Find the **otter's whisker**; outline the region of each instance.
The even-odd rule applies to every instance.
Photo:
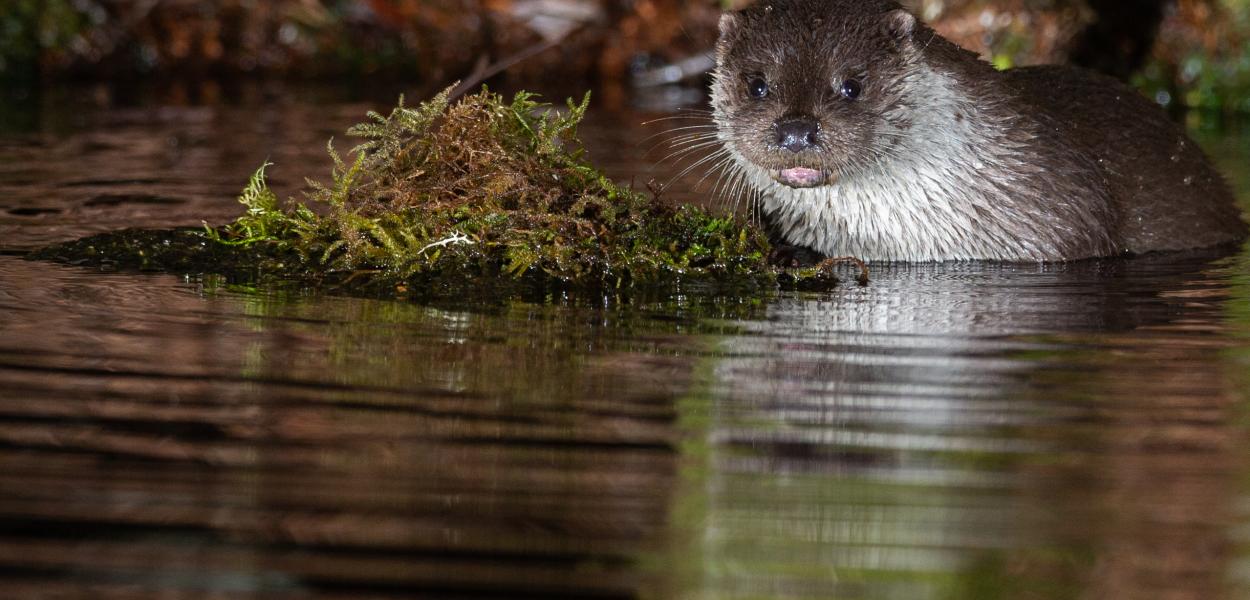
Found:
[[[719,158],[719,155],[714,153],[701,159],[686,167],[670,179],[670,183],[685,176],[694,169],[715,159]]]
[[[719,160],[718,160],[708,168],[704,174],[694,185],[694,189],[698,189],[712,174],[719,171],[722,172],[724,167],[728,162],[733,160],[732,156],[726,151],[721,151]]]
[[[708,121],[711,119],[706,115],[668,115],[670,116],[660,117],[641,122],[641,126],[648,126],[657,123],[676,120],[689,120]]]
[[[697,130],[716,132],[716,126],[713,124],[701,124],[699,125],[693,125],[671,128],[650,135],[642,139],[639,143],[644,143],[658,137],[673,134],[680,131]]]
[[[716,167],[719,173],[708,195],[713,200],[724,200],[724,198],[721,194],[721,186],[723,185],[726,176],[729,172],[728,163],[718,163],[717,167]]]
[[[659,147],[666,145],[675,146],[680,146],[693,141],[705,141],[717,139],[716,132],[703,132],[701,131],[682,134],[669,139],[659,141],[651,145],[647,151],[648,153]]]
[[[680,140],[667,142],[663,141],[653,144],[643,152],[643,156],[650,156],[659,149],[667,146],[671,153],[664,158],[661,162],[670,160],[680,153],[693,147],[705,147],[708,145],[719,145],[719,141],[713,136],[702,135],[698,136],[693,136]]]
[[[664,163],[671,161],[680,159],[705,149],[715,147],[719,145],[719,141],[708,141],[698,143],[675,150],[657,162]]]

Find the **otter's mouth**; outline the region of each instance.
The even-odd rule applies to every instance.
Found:
[[[792,167],[785,169],[776,169],[770,170],[771,177],[776,181],[784,185],[795,188],[806,188],[815,187],[831,183],[831,174],[827,171],[803,167]]]

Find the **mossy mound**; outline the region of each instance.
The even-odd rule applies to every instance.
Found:
[[[259,280],[282,280],[376,293],[441,294],[500,288],[564,288],[614,290],[667,287],[677,284],[708,284],[720,289],[769,288],[782,284],[806,288],[828,286],[834,279],[817,268],[790,275],[768,264],[769,243],[759,228],[731,216],[719,217],[691,207],[675,207],[612,182],[585,162],[576,131],[590,97],[559,112],[521,92],[510,100],[485,90],[452,104],[447,91],[412,109],[401,104],[386,116],[370,112],[369,121],[352,127],[347,133],[363,139],[348,163],[328,144],[335,165],[329,184],[312,181],[304,202],[281,203],[265,182],[265,165],[257,170],[239,198],[247,212],[232,224],[202,230],[128,231],[105,234],[41,250],[34,257],[70,262],[185,273],[204,272],[250,275]]]

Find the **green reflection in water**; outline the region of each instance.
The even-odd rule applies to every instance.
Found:
[[[857,397],[855,383],[893,386],[913,375],[922,383],[942,372],[916,374],[890,360],[909,351],[906,337],[884,351],[853,333],[831,333],[824,351],[813,350],[813,339],[770,333],[750,351],[725,336],[707,389],[684,404],[683,484],[673,513],[676,542],[673,563],[693,573],[682,577],[679,596],[695,598],[1032,598],[1239,597],[1245,527],[1246,427],[1242,419],[1249,376],[1250,302],[1247,255],[1152,285],[1145,262],[1124,281],[1151,290],[1137,298],[1166,310],[1123,330],[1076,331],[992,339],[997,351],[984,351],[985,339],[933,351],[935,364],[948,366],[966,354],[977,358],[963,380],[988,382],[980,389],[951,386],[952,417],[947,425],[899,422],[896,411],[926,411],[919,385],[891,398]],[[822,402],[829,408],[815,418],[799,407]],[[856,417],[855,406],[884,405],[884,409]],[[1123,289],[1113,282],[1091,292],[1114,295]],[[743,385],[772,377],[772,384],[742,391]],[[1222,306],[1237,316],[1229,324],[1220,319]],[[1134,308],[1111,302],[1111,310]]]
[[[1236,408],[1237,426],[1244,436],[1250,429],[1250,243],[1233,263],[1231,282],[1231,296],[1226,303],[1231,333],[1242,342],[1229,349],[1226,356],[1227,370],[1238,394],[1238,404]],[[1226,131],[1211,134],[1210,138],[1202,140],[1236,191],[1246,213],[1250,214],[1250,169],[1245,168],[1250,162],[1250,127],[1243,122],[1230,125]],[[1234,558],[1228,570],[1229,598],[1250,597],[1250,469],[1243,466],[1238,485],[1238,495],[1232,508],[1234,521],[1229,541]]]
[[[1231,332],[1241,343],[1233,346],[1226,353],[1227,369],[1239,397],[1236,413],[1236,424],[1243,435],[1250,434],[1250,244],[1234,262],[1230,299],[1226,304]],[[1234,499],[1231,510],[1234,521],[1229,541],[1229,550],[1233,557],[1227,573],[1230,598],[1250,597],[1250,468],[1245,468],[1250,460],[1243,458],[1243,466],[1237,486],[1238,496]],[[1242,171],[1243,190],[1250,190],[1250,175]],[[1246,155],[1250,157],[1250,136],[1246,136],[1247,150]],[[1250,192],[1242,196],[1250,206]]]

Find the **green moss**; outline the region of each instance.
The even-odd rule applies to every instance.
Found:
[[[787,274],[768,265],[769,246],[760,228],[730,216],[715,216],[691,207],[676,207],[616,184],[585,162],[576,131],[590,96],[558,112],[522,92],[510,100],[485,90],[452,104],[446,91],[416,107],[397,106],[388,116],[374,113],[347,133],[362,140],[346,160],[329,144],[335,166],[328,183],[309,180],[310,191],[303,202],[282,203],[266,184],[266,163],[256,171],[238,199],[247,209],[234,223],[197,232],[120,232],[47,249],[39,257],[93,263],[109,260],[121,267],[155,268],[175,272],[246,271],[264,280],[286,280],[375,292],[425,295],[514,288],[620,290],[656,289],[696,283],[739,290],[791,286],[806,289],[825,287],[834,282],[826,267]]]

